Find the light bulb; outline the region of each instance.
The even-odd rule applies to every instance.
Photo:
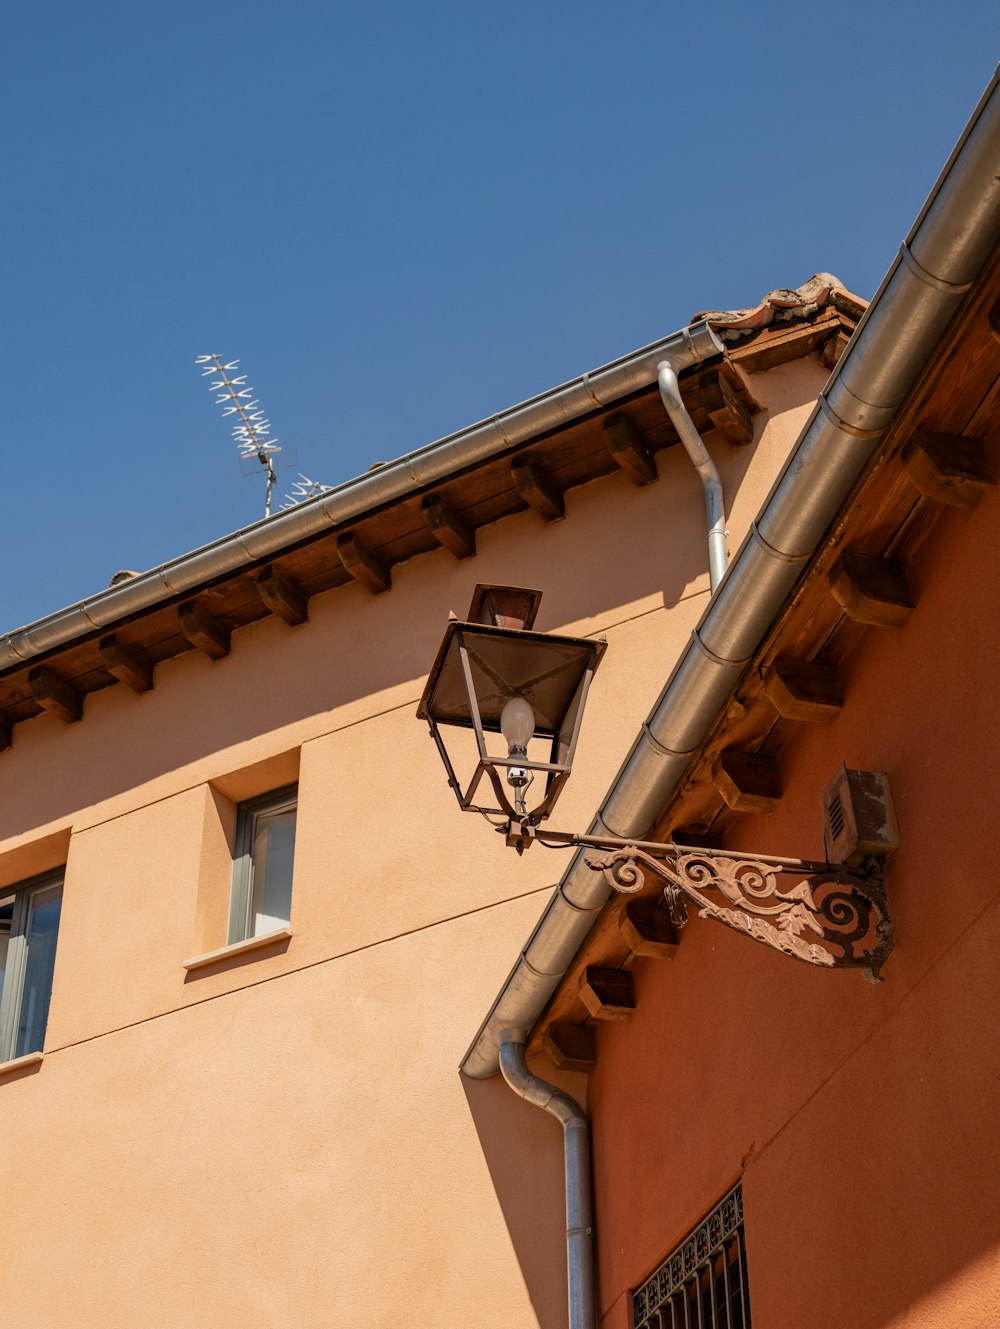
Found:
[[[535,719],[531,705],[521,696],[515,696],[507,701],[501,713],[500,724],[502,734],[508,745],[508,757],[526,757],[526,748],[534,733]],[[507,769],[507,782],[516,790],[524,789],[529,784],[529,773],[525,768],[512,766]]]
[[[514,755],[515,751],[524,753],[534,733],[535,719],[531,706],[523,697],[515,696],[507,701],[501,713],[500,720],[501,731],[508,744],[508,755]]]

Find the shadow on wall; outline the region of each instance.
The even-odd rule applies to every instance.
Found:
[[[462,1082],[487,1166],[540,1329],[565,1329],[567,1322],[566,1227],[562,1128],[554,1117],[518,1098],[499,1075],[488,1080],[474,1080],[462,1075]],[[533,1071],[584,1102],[585,1076],[557,1073],[547,1061],[530,1063]]]
[[[567,521],[546,526],[533,511],[480,530],[478,556],[460,563],[444,550],[395,567],[393,591],[375,597],[359,586],[328,592],[310,601],[310,623],[293,628],[270,618],[234,633],[231,655],[215,663],[193,652],[159,666],[154,690],[140,697],[120,685],[89,696],[81,723],[68,726],[48,715],[17,726],[12,752],[0,756],[0,837],[14,836],[42,822],[54,821],[207,757],[332,712],[330,728],[352,724],[380,711],[416,702],[451,609],[464,615],[477,582],[533,586],[545,592],[537,627],[544,632],[573,624],[581,631],[599,630],[611,622],[708,590],[701,483],[677,448],[660,457],[661,481],[640,490],[624,476],[609,477],[569,493]],[[720,460],[728,495],[737,493],[753,450],[732,448]],[[289,746],[310,735],[289,734]]]

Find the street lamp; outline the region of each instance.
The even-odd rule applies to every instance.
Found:
[[[511,824],[537,826],[550,812],[572,768],[580,726],[590,684],[607,644],[602,640],[538,633],[531,629],[542,593],[518,588],[478,586],[466,622],[450,621],[418,708],[418,717],[427,720],[461,809],[504,816]],[[448,725],[474,731],[479,759],[464,792],[441,732]],[[528,796],[536,775],[545,776],[541,796],[529,807]],[[487,734],[501,737],[506,751],[490,750]],[[492,789],[493,801],[479,791],[485,777]],[[547,748],[544,760],[538,749]]]
[[[893,946],[893,930],[884,889],[883,863],[899,844],[888,781],[884,773],[840,769],[821,799],[826,858],[825,862],[555,831],[542,828],[571,771],[589,686],[606,647],[605,641],[541,633],[531,630],[542,593],[512,587],[478,586],[466,622],[450,620],[418,708],[418,717],[427,720],[461,809],[502,817],[496,828],[520,854],[536,840],[547,845],[598,849],[604,854],[585,858],[587,866],[602,873],[611,890],[630,895],[643,889],[649,876],[660,878],[672,922],[682,928],[690,908],[785,954],[820,967],[859,967],[874,981]],[[441,732],[451,726],[474,732],[478,757],[464,792]],[[528,796],[536,774],[545,776],[541,796],[529,806]],[[490,750],[486,735],[498,735],[505,752]],[[484,776],[492,790],[493,802],[479,794]],[[547,743],[547,760],[536,754]]]

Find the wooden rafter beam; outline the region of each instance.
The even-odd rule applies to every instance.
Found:
[[[828,369],[832,370],[840,359],[850,339],[850,334],[842,329],[837,329],[824,343],[820,355],[821,363]]]
[[[467,520],[441,493],[427,494],[422,501],[421,508],[428,527],[435,539],[458,559],[474,556],[476,552],[476,538],[475,529]]]
[[[266,608],[290,626],[302,624],[308,620],[308,597],[274,566],[268,566],[256,578],[255,584],[259,597]]]
[[[512,474],[517,490],[524,501],[548,522],[559,520],[565,516],[565,502],[563,494],[548,472],[537,459],[528,454],[520,454],[512,460]]]
[[[640,896],[626,902],[621,911],[620,926],[623,941],[634,954],[646,958],[671,958],[679,945],[679,935],[664,904],[659,899],[647,896]]]
[[[391,588],[391,571],[389,565],[382,559],[354,532],[343,532],[337,536],[337,552],[346,571],[374,594],[386,592]]]
[[[82,695],[46,666],[36,666],[29,671],[27,679],[34,701],[44,709],[56,715],[66,723],[78,722],[82,717],[84,699]]]
[[[711,398],[705,402],[711,422],[730,442],[740,445],[750,444],[753,438],[753,428],[751,412],[747,404],[737,393],[730,375],[720,370],[715,379],[715,386],[720,400],[718,405],[713,404]]]
[[[920,493],[929,498],[949,505],[970,508],[975,507],[982,496],[993,485],[983,440],[917,429],[903,447],[901,457],[903,468]]]
[[[684,396],[695,425],[704,434],[717,433],[729,443],[739,445],[750,443],[753,438],[752,417],[760,412],[762,408],[753,395],[746,377],[738,365],[727,359],[699,374],[689,387],[690,401]]]
[[[655,455],[641,434],[627,417],[618,412],[614,412],[604,419],[602,427],[608,448],[615,461],[633,480],[639,487],[657,480],[658,476]]]
[[[597,1065],[597,1049],[596,1032],[593,1026],[556,1022],[546,1027],[543,1038],[543,1048],[549,1059],[557,1069],[590,1073]]]
[[[775,759],[764,754],[727,749],[718,754],[712,768],[713,781],[718,792],[730,809],[741,813],[768,814],[777,809],[782,792],[779,768]]]
[[[194,600],[179,605],[178,617],[181,630],[193,646],[215,661],[229,655],[231,643],[231,632],[210,611]]]
[[[599,966],[587,966],[581,977],[580,997],[589,1013],[596,1019],[625,1021],[630,1018],[635,1009],[634,979],[631,971]]]
[[[766,671],[763,680],[764,690],[777,711],[784,719],[827,724],[832,723],[842,710],[844,699],[839,671],[833,666],[782,657]]]
[[[727,358],[718,367],[718,375],[727,381],[729,385],[749,411],[752,417],[761,412],[763,407],[753,394],[749,380],[741,367]]]
[[[830,571],[830,591],[836,601],[850,618],[859,623],[880,626],[902,627],[910,618],[915,604],[903,564],[895,560],[877,558],[845,550]]]
[[[99,643],[99,651],[104,668],[117,679],[124,683],[137,693],[143,693],[153,689],[153,666],[141,652],[131,647],[112,634],[101,639]]]

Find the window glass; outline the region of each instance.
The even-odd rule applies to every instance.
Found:
[[[62,893],[62,885],[54,885],[32,893],[29,899],[26,935],[27,947],[15,1046],[13,1056],[20,1056],[32,1051],[40,1051],[43,1047],[51,994]]]
[[[2,997],[5,979],[12,928],[14,904],[14,896],[9,896],[0,900],[0,997]]]
[[[281,929],[290,923],[296,816],[297,787],[291,786],[241,805],[238,810],[228,942],[233,943]]]
[[[43,1050],[53,979],[62,892],[61,874],[50,874],[32,881],[0,898],[0,1062]]]
[[[290,919],[292,876],[296,815],[294,809],[268,814],[257,814],[253,846],[253,874],[252,935],[259,935],[287,925]]]

